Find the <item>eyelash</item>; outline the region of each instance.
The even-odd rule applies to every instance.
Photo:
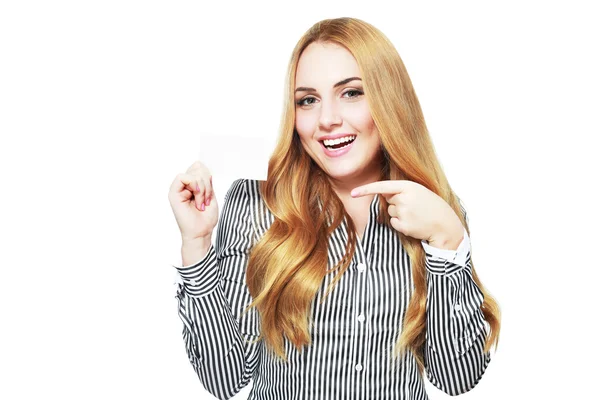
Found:
[[[354,97],[359,97],[359,96],[364,94],[363,91],[355,89],[351,89],[343,93],[343,95],[353,92],[355,92],[359,94],[355,96],[351,96],[351,98]],[[314,99],[314,97],[306,97],[296,102],[296,103],[299,106],[310,105],[312,104],[303,104],[304,101],[308,99]]]

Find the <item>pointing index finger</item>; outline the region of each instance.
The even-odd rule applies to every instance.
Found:
[[[374,182],[354,188],[351,192],[351,197],[360,197],[366,195],[378,193],[381,194],[396,194],[402,192],[402,181],[386,180],[384,181],[380,181]]]

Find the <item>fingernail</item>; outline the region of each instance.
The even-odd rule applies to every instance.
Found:
[[[201,210],[204,211],[205,210],[205,206],[204,201],[201,205]]]
[[[206,202],[206,206],[209,206],[210,204],[210,198],[207,198]]]
[[[197,182],[196,189],[198,191],[200,191],[199,186],[199,185]]]

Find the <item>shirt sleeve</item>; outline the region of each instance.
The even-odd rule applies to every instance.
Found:
[[[458,265],[462,267],[466,266],[467,255],[470,251],[470,242],[469,238],[468,233],[464,227],[464,232],[463,239],[456,250],[441,249],[430,245],[425,240],[421,240],[422,245],[426,253],[439,261],[448,261],[454,264]]]
[[[183,324],[183,338],[189,360],[205,389],[218,399],[229,399],[248,384],[257,366],[260,342],[253,343],[260,335],[260,322],[258,313],[254,307],[242,316],[246,307],[252,300],[246,285],[246,267],[252,239],[254,233],[250,215],[250,202],[247,192],[246,180],[238,179],[232,185],[226,194],[217,229],[216,241],[204,258],[189,266],[174,266],[179,276],[177,287],[178,311]]]
[[[486,322],[480,307],[483,303],[484,296],[474,280],[472,274],[470,243],[466,251],[464,265],[426,252],[427,288],[427,314],[426,343],[424,349],[427,379],[441,390],[450,395],[459,395],[474,388],[482,376],[490,361],[490,352],[483,352],[487,331]],[[466,218],[466,211],[461,201],[462,211]],[[469,236],[465,235],[462,245]]]

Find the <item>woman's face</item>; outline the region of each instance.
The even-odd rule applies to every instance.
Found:
[[[364,92],[358,65],[351,53],[337,44],[312,42],[304,51],[300,57],[296,72],[295,105],[295,126],[304,149],[319,166],[338,184],[359,184],[379,176],[381,151],[379,134],[372,118]]]

